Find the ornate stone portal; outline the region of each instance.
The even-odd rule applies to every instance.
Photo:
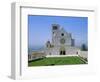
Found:
[[[72,37],[71,33],[66,32],[64,28],[60,28],[60,25],[58,24],[52,24],[52,41],[50,42],[51,41],[47,41],[46,46],[45,54],[48,55],[77,55],[79,50],[81,49],[76,48],[75,45],[75,41]]]

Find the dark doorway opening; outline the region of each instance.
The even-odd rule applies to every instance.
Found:
[[[60,55],[66,55],[66,51],[60,51]]]

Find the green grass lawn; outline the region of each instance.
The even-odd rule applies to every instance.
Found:
[[[37,60],[35,60],[28,62],[28,66],[47,66],[60,65],[66,65],[79,64],[87,64],[82,60],[80,59],[82,58],[75,56],[73,57],[50,57]]]

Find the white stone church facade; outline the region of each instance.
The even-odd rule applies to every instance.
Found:
[[[72,34],[65,31],[64,28],[61,28],[60,25],[56,24],[52,24],[52,38],[51,42],[49,41],[47,41],[46,45],[45,54],[48,55],[78,55],[80,50],[79,48],[75,47],[75,41],[72,37]]]

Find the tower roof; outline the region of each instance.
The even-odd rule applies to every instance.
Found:
[[[47,43],[50,43],[50,41],[47,41]]]
[[[54,23],[56,24],[52,24],[52,26],[59,26],[61,25]]]

